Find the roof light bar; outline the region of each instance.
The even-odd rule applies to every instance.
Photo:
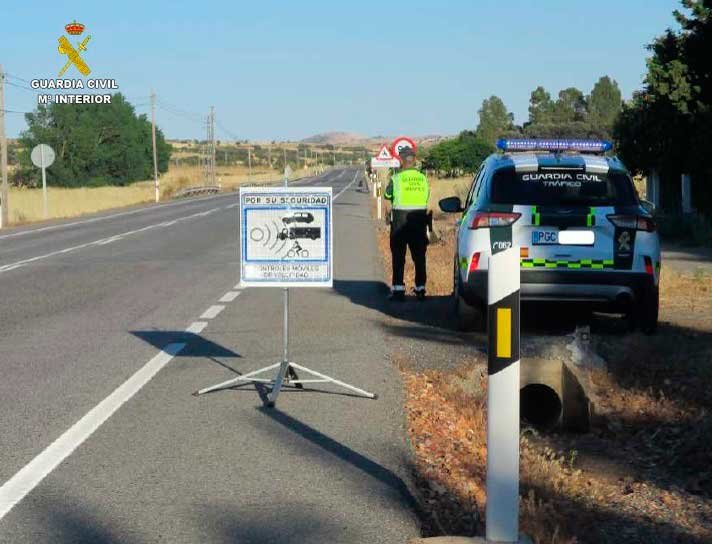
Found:
[[[496,144],[497,148],[505,152],[510,151],[574,151],[599,153],[610,151],[613,146],[611,142],[603,140],[561,139],[518,139],[500,138]]]

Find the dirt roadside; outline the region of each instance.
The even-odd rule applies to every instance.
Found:
[[[660,542],[704,543],[712,541],[712,392],[708,385],[712,376],[712,277],[704,265],[687,274],[683,266],[672,265],[663,269],[661,292],[661,326],[656,336],[629,334],[619,318],[594,314],[585,318],[592,331],[594,347],[607,361],[607,369],[590,376],[603,409],[588,434],[538,430],[522,424],[520,527],[538,542]],[[486,436],[486,361],[484,335],[456,333],[451,311],[452,259],[454,252],[454,220],[436,214],[435,229],[438,239],[429,248],[428,300],[421,304],[412,299],[401,305],[390,305],[384,327],[392,345],[392,360],[402,371],[406,388],[406,415],[413,456],[413,471],[421,504],[427,514],[422,535],[481,535],[484,531]],[[567,335],[582,316],[559,313],[555,316],[539,308],[523,308],[523,338]],[[384,297],[390,268],[387,225],[378,224],[378,241],[384,261]]]

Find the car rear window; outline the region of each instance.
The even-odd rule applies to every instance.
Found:
[[[637,203],[637,197],[630,177],[625,173],[613,171],[606,174],[596,173],[588,173],[581,169],[549,169],[536,172],[516,172],[514,168],[505,168],[495,172],[491,181],[491,202],[501,204],[556,205],[561,204],[572,204],[590,206],[632,205]]]

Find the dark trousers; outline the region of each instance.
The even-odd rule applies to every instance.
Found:
[[[425,223],[413,225],[409,224],[394,228],[392,227],[390,239],[390,245],[392,257],[392,286],[404,286],[404,275],[406,256],[406,248],[410,248],[410,252],[415,268],[415,285],[424,287],[427,279],[426,266],[426,252],[428,243]]]

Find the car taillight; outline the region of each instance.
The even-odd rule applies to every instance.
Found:
[[[656,223],[651,219],[643,216],[635,215],[607,215],[607,219],[617,227],[634,229],[649,232],[654,232],[657,227]]]
[[[479,262],[480,256],[480,252],[475,252],[472,257],[469,268],[469,272],[473,272],[473,271],[477,270]]]
[[[476,212],[469,228],[472,229],[507,226],[511,225],[518,220],[521,215],[520,213],[492,212]]]
[[[648,275],[654,275],[654,270],[652,262],[652,259],[648,256],[644,256],[644,258],[645,270]]]

